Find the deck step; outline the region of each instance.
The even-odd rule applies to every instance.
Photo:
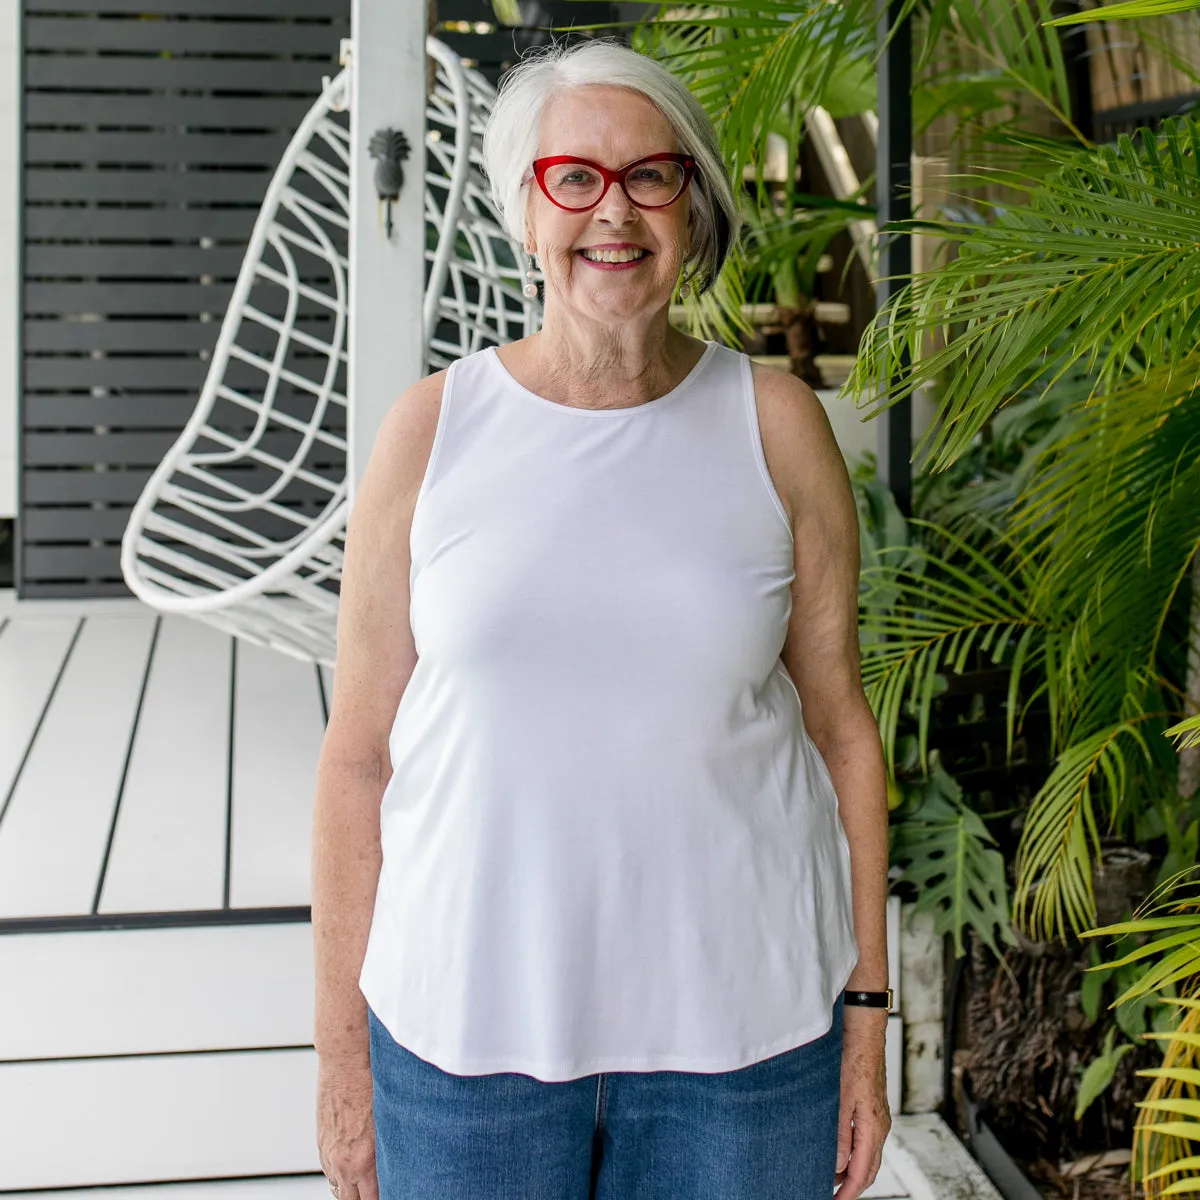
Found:
[[[330,1192],[324,1176],[310,1175],[236,1180],[232,1179],[151,1186],[93,1188],[12,1193],[0,1191],[5,1200],[126,1200],[328,1200]]]
[[[315,1137],[316,1058],[312,1046],[313,994],[311,928],[307,923],[11,934],[0,938],[0,978],[21,982],[0,992],[0,1188],[54,1188],[310,1172],[319,1169]]]
[[[315,1123],[316,1053],[310,1048],[196,1053],[9,1063],[0,1065],[0,1156],[6,1188],[23,1189],[170,1181],[319,1171]]]
[[[311,928],[307,923],[18,934],[0,937],[0,978],[21,984],[0,988],[0,1063],[24,1060],[312,1045],[313,979]]]

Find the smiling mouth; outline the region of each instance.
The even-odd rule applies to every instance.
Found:
[[[644,258],[649,256],[650,252],[644,249],[631,249],[624,250],[598,250],[584,249],[579,251],[580,256],[591,262],[616,264],[639,261]]]

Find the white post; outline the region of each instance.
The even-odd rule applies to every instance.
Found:
[[[353,43],[351,113],[352,151],[351,173],[350,294],[348,461],[349,492],[352,502],[381,422],[397,396],[423,374],[424,342],[422,319],[425,227],[423,205],[425,158],[426,5],[412,0],[352,0]],[[411,146],[399,199],[393,205],[391,242],[386,239],[383,205],[378,200],[374,182],[375,162],[367,153],[370,136],[383,127],[403,131]]]

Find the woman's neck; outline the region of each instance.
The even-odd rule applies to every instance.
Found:
[[[610,326],[559,319],[549,309],[541,331],[522,341],[513,359],[516,374],[526,386],[545,398],[580,408],[607,408],[628,407],[649,401],[669,392],[687,375],[703,350],[702,344],[669,326],[665,308],[652,322]]]

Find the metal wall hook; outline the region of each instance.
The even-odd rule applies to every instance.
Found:
[[[386,216],[385,233],[389,241],[392,233],[392,204],[399,196],[404,180],[403,163],[411,154],[411,146],[404,132],[385,127],[373,134],[368,143],[368,152],[372,158],[377,160],[374,177],[377,194],[381,202],[386,202]]]

